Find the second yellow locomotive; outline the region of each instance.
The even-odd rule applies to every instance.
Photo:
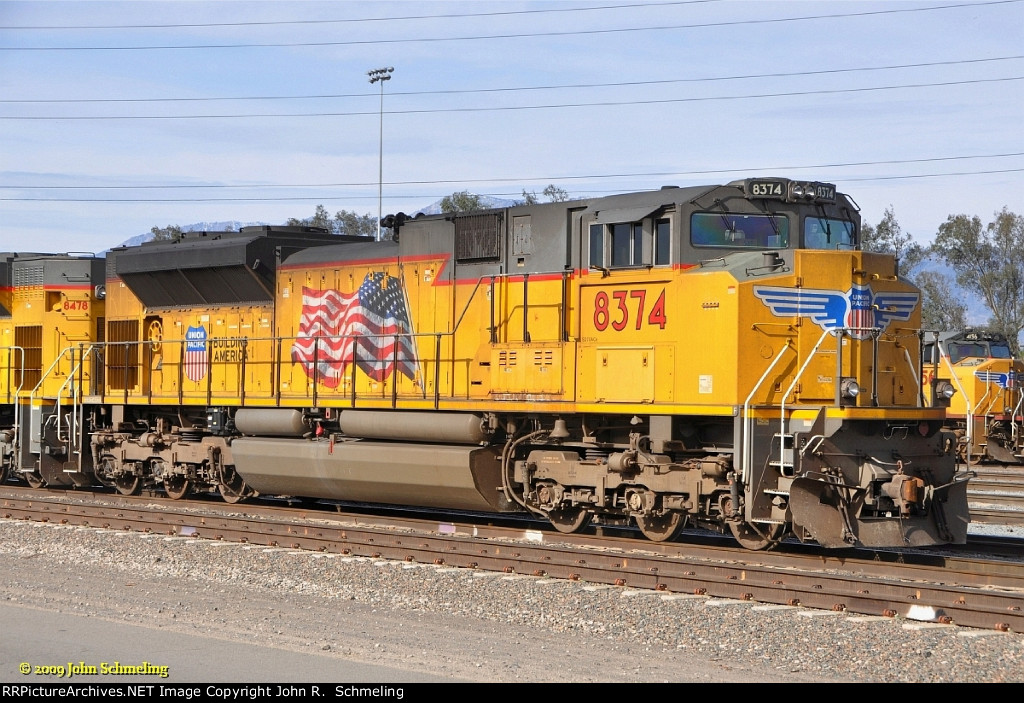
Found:
[[[925,388],[932,388],[931,378],[949,378],[946,388],[951,395],[947,412],[947,425],[957,434],[960,457],[965,463],[988,462],[1016,465],[1024,463],[1024,390],[1021,385],[1024,380],[1024,362],[1014,358],[1005,336],[999,333],[968,329],[962,331],[943,333],[925,344]]]

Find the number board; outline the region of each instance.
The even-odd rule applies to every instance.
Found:
[[[834,184],[815,182],[804,182],[790,181],[783,179],[750,179],[745,182],[745,195],[750,198],[789,200],[791,190],[796,190],[797,200],[807,198],[815,201],[830,202],[836,202],[836,188]]]
[[[788,189],[788,182],[784,180],[770,179],[752,179],[746,181],[746,195],[749,197],[778,199],[783,200],[787,197]]]
[[[835,202],[836,198],[836,189],[835,185],[826,183],[813,183],[815,199],[816,200]]]

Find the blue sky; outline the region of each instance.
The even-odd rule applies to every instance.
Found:
[[[384,213],[414,211],[458,190],[513,199],[552,183],[576,196],[729,181],[757,174],[832,181],[859,204],[865,221],[876,225],[891,206],[903,230],[927,242],[951,213],[977,215],[987,224],[1001,208],[1024,212],[1024,2],[861,1],[493,2],[4,2],[0,2],[0,250],[99,252],[156,226],[230,220],[277,223],[312,215],[317,205],[377,215],[380,186]],[[380,84],[369,84],[367,70],[394,67],[381,102]]]

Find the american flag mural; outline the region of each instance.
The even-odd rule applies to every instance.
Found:
[[[374,381],[385,381],[395,370],[410,379],[416,378],[416,359],[412,331],[401,281],[382,272],[372,272],[367,274],[358,290],[348,294],[331,289],[322,291],[303,287],[303,304],[299,333],[291,351],[292,361],[300,364],[308,377],[315,378],[329,388],[336,388],[353,362]]]
[[[185,340],[184,371],[187,378],[195,382],[201,381],[206,376],[208,356],[207,345],[207,333],[204,326],[196,327],[190,326],[186,332]]]

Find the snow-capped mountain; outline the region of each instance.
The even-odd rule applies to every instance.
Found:
[[[219,222],[204,222],[187,225],[181,228],[183,232],[189,232],[204,231],[211,232],[238,231],[245,226],[257,226],[267,224],[259,222],[221,221]],[[122,242],[119,246],[133,246],[152,240],[153,236],[152,232],[147,233],[134,236]]]

